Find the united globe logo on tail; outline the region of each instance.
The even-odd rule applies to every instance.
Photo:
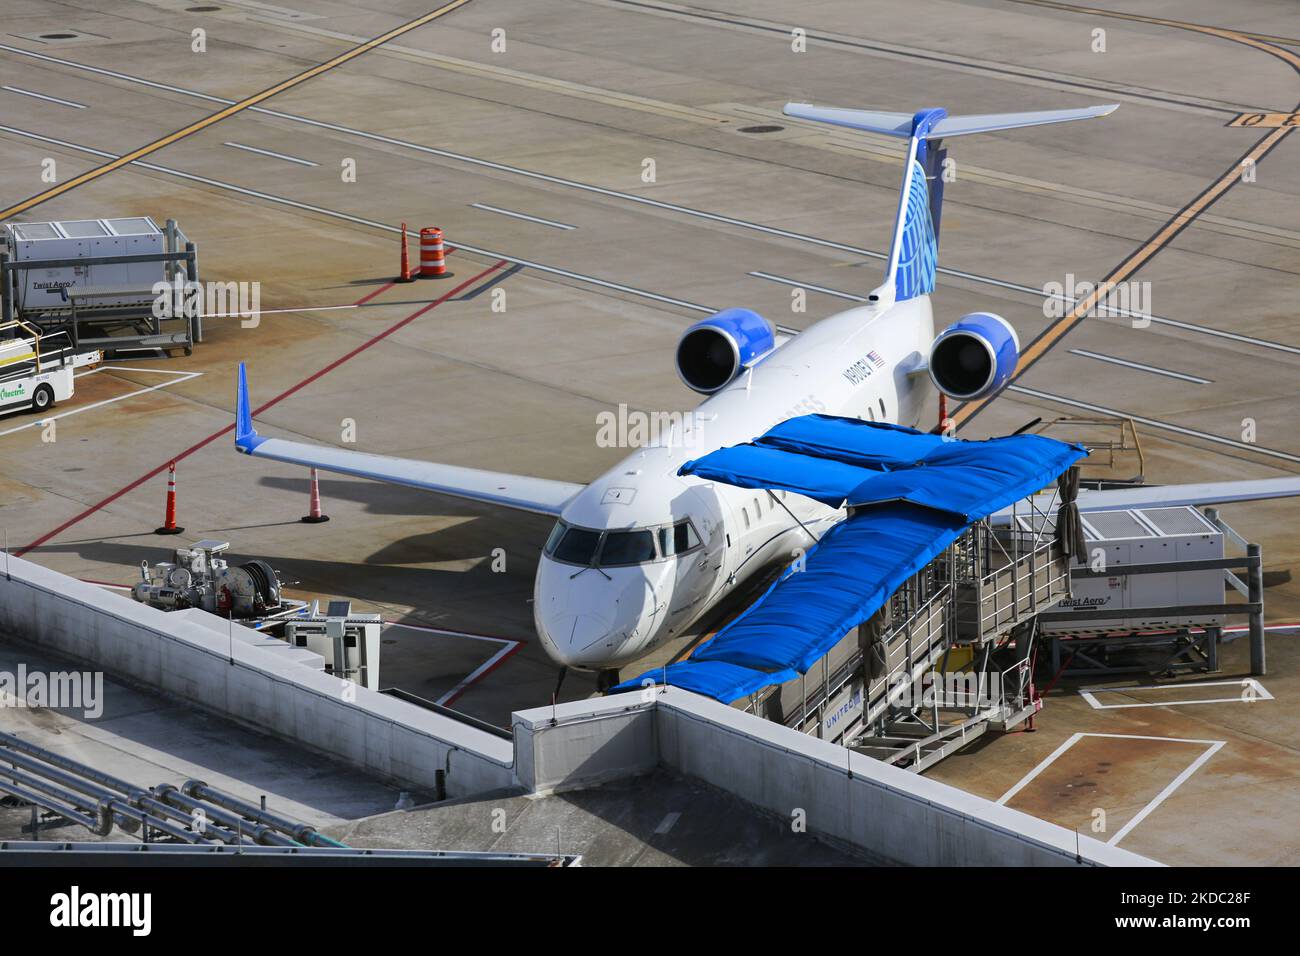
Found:
[[[895,278],[896,301],[903,301],[917,296],[931,294],[935,290],[937,263],[937,239],[931,214],[927,180],[923,167],[913,160],[906,203],[905,218]]]

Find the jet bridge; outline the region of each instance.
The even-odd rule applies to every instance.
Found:
[[[991,726],[1011,727],[1031,716],[1039,706],[1031,687],[1033,616],[1069,593],[1068,555],[1079,551],[1076,464],[1084,449],[1032,434],[978,441],[957,440],[893,425],[813,414],[783,422],[747,445],[724,448],[684,465],[681,472],[746,488],[792,491],[847,510],[847,518],[829,531],[752,606],[697,649],[690,658],[622,683],[614,691],[633,689],[645,682],[672,683],[919,771]],[[996,529],[986,519],[1056,481],[1061,504],[1050,534],[1042,517],[1027,530],[1016,521]],[[960,675],[960,687],[949,687],[949,675]]]
[[[1057,538],[1017,527],[995,528],[985,521],[971,527],[925,567],[910,577],[869,620],[859,625],[805,673],[778,686],[751,695],[743,704],[745,710],[906,769],[920,772],[989,731],[1005,731],[1031,720],[1042,706],[1032,678],[1038,643],[1036,617],[1070,594],[1070,562]],[[1030,500],[1016,507],[1033,512]]]

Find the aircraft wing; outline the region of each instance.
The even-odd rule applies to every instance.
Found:
[[[1081,490],[1078,499],[1080,512],[1164,506],[1202,506],[1285,497],[1300,496],[1300,476],[1290,476],[1284,478],[1215,482],[1100,490]]]
[[[1080,512],[1090,512],[1136,508],[1190,506],[1206,506],[1236,502],[1300,496],[1300,476],[1289,476],[1281,478],[1166,485],[1099,490],[1079,490],[1078,504]],[[1051,501],[1051,494],[1035,496],[1035,505],[1040,508],[1047,508]],[[992,521],[1005,523],[1011,513],[1010,509],[1003,509],[991,517]]]
[[[235,442],[236,450],[248,455],[421,489],[464,499],[483,502],[540,514],[558,515],[566,503],[585,486],[578,484],[367,453],[262,436],[257,433],[252,423],[245,368],[242,362],[239,366]]]

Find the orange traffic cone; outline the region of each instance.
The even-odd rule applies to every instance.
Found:
[[[425,227],[420,230],[420,267],[419,278],[424,279],[439,279],[452,277],[452,273],[447,271],[445,263],[445,250],[442,231],[436,227]]]
[[[165,521],[163,526],[156,529],[155,534],[166,535],[181,534],[185,529],[176,525],[176,464],[174,460],[169,463],[165,513]]]
[[[317,470],[311,467],[310,472],[310,497],[309,514],[299,520],[304,523],[320,523],[330,521],[329,517],[323,514],[321,508]]]
[[[407,231],[407,226],[404,221],[401,225],[401,248],[400,271],[399,276],[394,280],[397,282],[413,282],[415,277],[412,274],[409,262]]]

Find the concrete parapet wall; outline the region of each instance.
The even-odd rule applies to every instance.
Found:
[[[1153,865],[1153,861],[1081,836],[1070,831],[678,688],[659,688],[514,713],[514,744],[448,718],[345,682],[299,660],[278,641],[196,612],[164,612],[20,559],[9,558],[7,574],[0,574],[0,630],[89,666],[144,685],[392,781],[432,790],[437,770],[448,768],[447,795],[466,798],[518,785],[533,793],[592,786],[665,767],[701,780],[792,823],[799,816],[810,833],[878,858],[912,865]]]
[[[793,823],[798,810],[810,833],[897,863],[934,866],[1155,865],[1153,860],[1080,836],[1076,860],[1076,833],[946,785],[880,762],[677,688],[659,688],[648,703],[640,691],[515,714],[520,784],[535,790],[575,788],[662,765],[709,783]]]
[[[0,631],[46,648],[92,668],[139,683],[259,730],[280,737],[400,784],[432,791],[437,770],[449,768],[446,783],[449,796],[465,796],[512,785],[513,744],[449,718],[343,681],[292,659],[258,632],[236,625],[232,635],[223,621],[199,623],[190,612],[164,612],[21,559],[9,557],[7,574],[0,574]]]

